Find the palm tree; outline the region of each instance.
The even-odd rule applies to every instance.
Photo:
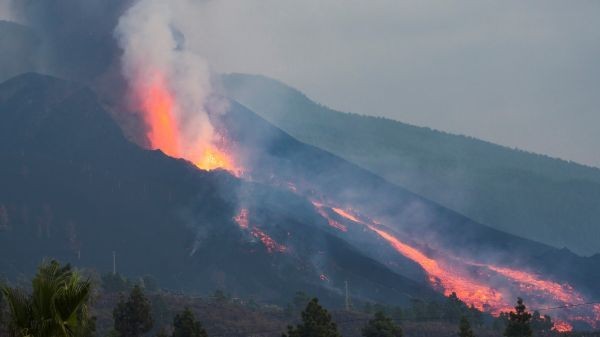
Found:
[[[20,289],[7,287],[1,289],[8,305],[9,313],[9,328],[12,335],[16,337],[81,337],[89,335],[95,328],[93,319],[89,318],[88,305],[91,295],[92,288],[90,280],[83,280],[79,274],[68,265],[61,267],[57,261],[50,261],[42,264],[38,269],[37,274],[32,281],[32,292],[30,296]]]

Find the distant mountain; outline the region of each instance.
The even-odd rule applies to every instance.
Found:
[[[106,272],[112,269],[112,252],[116,250],[118,270],[130,276],[154,275],[165,288],[206,293],[221,288],[234,294],[284,304],[298,289],[317,295],[327,303],[341,304],[343,281],[351,282],[355,299],[405,304],[411,296],[430,298],[438,296],[426,282],[417,282],[397,274],[331,233],[329,228],[310,203],[289,191],[242,181],[224,171],[202,172],[186,161],[166,157],[162,152],[145,150],[126,140],[118,126],[100,104],[93,91],[74,83],[36,74],[25,74],[0,84],[0,197],[0,277],[16,278],[22,273],[31,273],[42,258],[50,257]],[[246,199],[247,217],[252,228],[245,230],[234,221],[242,201]],[[232,112],[243,116],[253,113],[239,106]],[[419,267],[413,263],[410,267],[419,275]]]
[[[300,92],[280,82],[265,77],[241,74],[231,74],[222,76],[224,88],[227,94],[299,140],[326,150],[361,166],[392,182],[497,229],[557,247],[566,247],[580,254],[589,255],[600,252],[600,169],[509,148],[472,138],[450,134],[426,128],[413,126],[387,119],[335,111],[312,101]]]

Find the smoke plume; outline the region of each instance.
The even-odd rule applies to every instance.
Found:
[[[115,35],[123,52],[121,61],[123,74],[128,81],[130,97],[135,108],[141,112],[148,127],[148,139],[152,148],[159,148],[171,156],[185,158],[197,164],[203,159],[216,140],[216,133],[210,121],[209,113],[218,113],[224,107],[212,104],[211,74],[207,62],[198,55],[186,48],[185,39],[185,32],[180,23],[184,12],[193,5],[189,0],[164,1],[160,0],[140,0],[127,10],[120,19],[115,31]]]

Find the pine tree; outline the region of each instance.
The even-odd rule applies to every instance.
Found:
[[[515,312],[511,311],[509,314],[509,319],[503,336],[510,337],[532,337],[532,331],[530,325],[530,323],[532,316],[529,312],[526,311],[526,307],[523,302],[522,298],[518,298],[517,303],[515,307]]]
[[[394,324],[393,320],[385,315],[382,311],[375,312],[375,314],[373,319],[368,322],[366,326],[362,330],[362,336],[367,337],[402,337],[402,330],[398,326]]]
[[[162,328],[157,332],[156,337],[169,337],[168,333],[167,332],[164,328]]]
[[[466,316],[462,316],[460,320],[458,336],[461,337],[474,337],[474,333],[472,329],[471,328],[469,321]]]
[[[308,304],[302,314],[302,323],[295,326],[297,327],[288,326],[288,330],[287,334],[283,334],[283,337],[341,337],[337,329],[336,325],[332,320],[331,316],[326,309],[319,305],[318,300],[319,299],[313,298]]]
[[[143,293],[140,287],[137,284],[132,290],[127,301],[123,298],[122,298],[113,312],[114,324],[114,328],[120,337],[139,337],[151,330],[153,323],[151,312],[151,306],[149,301]]]
[[[176,315],[173,322],[173,332],[172,337],[207,337],[207,334],[200,322],[196,320],[194,314],[189,308],[185,308],[185,310],[181,313]]]
[[[535,311],[532,316],[531,323],[530,325],[533,332],[537,335],[541,334],[545,334],[549,332],[553,329],[554,325],[550,316],[546,315],[542,316],[538,311]]]

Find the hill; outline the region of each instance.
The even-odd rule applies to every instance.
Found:
[[[90,90],[74,83],[36,74],[26,74],[0,84],[0,151],[3,161],[0,171],[0,258],[1,274],[12,279],[23,273],[31,273],[41,259],[48,256],[104,271],[112,269],[112,252],[116,250],[118,269],[130,275],[153,275],[167,288],[206,293],[221,288],[237,295],[252,296],[277,303],[300,288],[318,295],[330,303],[341,304],[340,283],[347,280],[355,285],[357,298],[381,301],[407,302],[406,292],[425,297],[437,296],[427,284],[420,284],[397,274],[330,233],[319,225],[322,220],[309,203],[290,193],[254,183],[244,182],[223,171],[202,172],[186,161],[171,158],[158,151],[147,151],[126,140],[121,131]],[[259,223],[251,234],[241,229],[233,219],[237,215],[241,191],[257,204],[250,207],[250,221]],[[271,250],[270,241],[285,246],[286,253]],[[271,208],[267,206],[274,197],[284,201]],[[326,282],[319,276],[326,272],[330,281]],[[300,206],[302,218],[294,217]]]
[[[600,169],[500,146],[473,138],[445,133],[427,128],[413,126],[387,119],[335,111],[312,101],[300,92],[280,82],[260,76],[240,74],[229,74],[222,77],[225,91],[233,98],[301,141],[326,150],[361,166],[395,183],[478,221],[503,231],[558,247],[566,247],[579,254],[588,255],[600,253]]]
[[[483,309],[500,310],[510,305],[516,296],[525,293],[533,306],[546,307],[582,302],[597,296],[598,258],[582,258],[566,250],[560,250],[490,228],[415,194],[330,153],[298,141],[234,101],[229,101],[229,111],[212,117],[214,126],[228,138],[245,172],[241,179],[223,170],[203,171],[186,161],[142,148],[126,139],[120,128],[92,91],[78,84],[41,75],[26,74],[0,84],[0,155],[5,159],[0,171],[0,268],[12,280],[22,273],[30,273],[41,258],[49,256],[101,271],[111,270],[113,251],[117,252],[117,269],[133,276],[154,275],[163,287],[204,294],[220,287],[237,296],[250,297],[277,303],[298,289],[319,296],[325,304],[342,305],[345,282],[351,283],[353,299],[403,305],[411,299],[430,299],[456,292],[460,298]],[[582,307],[578,314],[564,312],[559,316],[584,328],[593,327],[594,308]]]

